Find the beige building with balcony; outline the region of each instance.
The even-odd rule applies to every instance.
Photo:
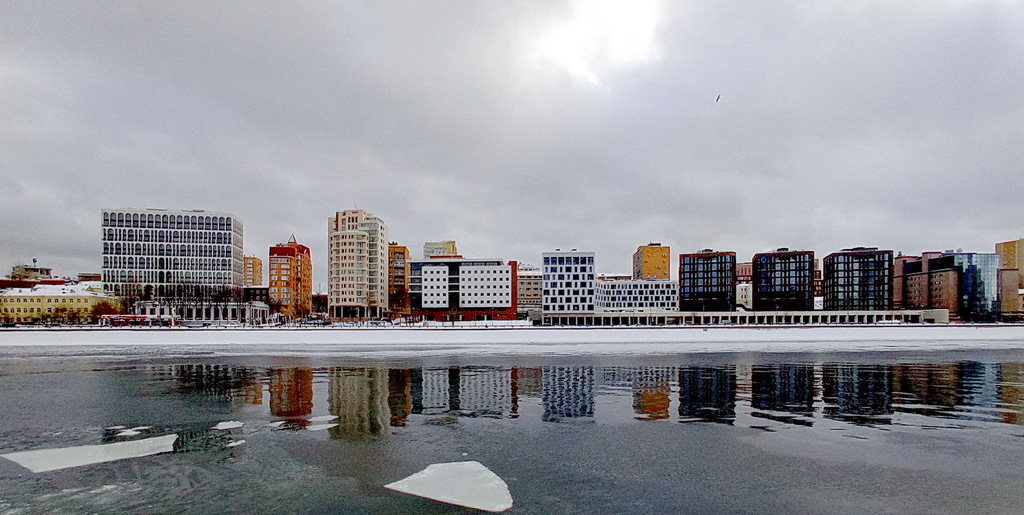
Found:
[[[341,319],[381,318],[388,308],[388,229],[381,219],[366,211],[356,209],[338,212],[328,219],[328,311],[331,318]]]

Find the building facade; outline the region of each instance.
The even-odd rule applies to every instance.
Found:
[[[259,258],[255,256],[244,256],[244,265],[243,286],[259,286],[263,285],[263,261]]]
[[[670,247],[661,245],[660,243],[652,242],[647,245],[638,246],[632,257],[632,279],[670,279],[670,274],[671,254]]]
[[[0,291],[0,321],[10,323],[71,323],[96,322],[94,310],[98,304],[105,303],[116,310],[119,306],[119,302],[105,293],[100,282],[67,285],[37,285],[27,288],[13,288]]]
[[[678,288],[679,294],[678,309],[682,311],[727,311],[735,309],[737,303],[736,252],[717,252],[710,249],[706,249],[696,253],[679,255]]]
[[[595,311],[596,276],[594,270],[595,253],[591,252],[583,252],[575,250],[563,251],[556,249],[555,252],[543,252],[542,278],[543,282],[542,301],[543,314],[572,313],[570,314],[591,313]]]
[[[678,301],[678,285],[669,279],[644,279],[618,278],[599,276],[596,281],[596,291],[594,302],[596,311],[622,311],[659,310],[676,310]]]
[[[413,316],[426,320],[441,321],[507,320],[517,320],[517,264],[514,260],[507,263],[496,259],[470,259],[451,257],[437,257],[424,260],[414,260],[410,262],[409,291]]]
[[[951,321],[984,322],[997,320],[1001,310],[999,299],[999,279],[1001,264],[1000,255],[995,253],[970,253],[948,251],[925,253],[918,259],[901,259],[896,261],[902,264],[901,278],[903,303],[907,309],[947,309]]]
[[[1006,316],[1011,316],[1020,321],[1024,315],[1024,239],[1018,239],[995,244],[995,252],[1000,255],[1002,263],[1001,280],[1001,293],[1000,298],[1001,312]]]
[[[786,248],[780,248],[773,252],[755,254],[752,261],[752,301],[754,311],[809,311],[814,309],[814,251],[792,251]]]
[[[243,284],[243,222],[232,214],[192,210],[179,211],[158,209],[103,209],[102,214],[102,276],[106,292],[125,297],[162,297],[175,296],[186,290],[220,291],[241,288]]]
[[[282,317],[289,318],[299,318],[309,316],[312,312],[312,289],[313,275],[310,250],[307,246],[298,244],[293,234],[288,243],[273,245],[269,250],[269,294],[272,306],[277,306]]]
[[[533,313],[533,319],[539,318],[543,303],[542,287],[543,281],[543,275],[540,268],[532,265],[526,265],[520,264],[518,271],[518,311],[521,318],[530,318]]]
[[[408,281],[410,273],[410,253],[408,247],[400,245],[395,242],[390,242],[388,249],[388,287],[389,313],[391,317],[399,317],[411,314],[411,304]]]
[[[456,241],[452,240],[425,242],[423,248],[423,258],[428,259],[432,257],[447,256],[454,256],[458,255],[458,251]]]
[[[332,318],[382,318],[388,307],[387,279],[388,275],[388,256],[387,252],[388,232],[387,227],[380,218],[366,211],[356,209],[339,212],[328,219],[328,292],[329,314]]]
[[[857,247],[830,254],[824,258],[824,310],[892,310],[892,289],[893,251],[875,248]]]

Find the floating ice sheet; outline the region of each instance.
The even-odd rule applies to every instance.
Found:
[[[419,472],[399,481],[384,486],[389,489],[451,504],[492,512],[502,512],[512,507],[513,502],[506,483],[498,476],[477,461],[457,462],[433,464]]]
[[[173,444],[179,436],[175,434],[157,437],[108,444],[37,450],[11,453],[0,455],[36,473],[146,456],[173,451]]]
[[[241,422],[237,421],[224,421],[226,422],[221,422],[211,428],[217,430],[226,430],[239,428],[245,425]]]
[[[338,426],[338,423],[329,423],[325,424],[312,424],[305,427],[306,430],[311,431],[326,430]]]
[[[314,422],[323,422],[337,419],[339,417],[335,415],[323,415],[321,416],[317,416],[309,418],[309,421]]]

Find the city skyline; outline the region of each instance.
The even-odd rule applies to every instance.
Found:
[[[32,262],[33,258],[64,276],[101,268],[100,215],[103,208],[134,207],[235,213],[245,224],[245,254],[266,258],[265,249],[293,234],[311,249],[315,291],[327,291],[327,246],[322,219],[339,210],[366,209],[388,223],[391,239],[417,252],[424,241],[457,240],[461,254],[539,265],[541,253],[559,248],[595,251],[598,273],[627,274],[634,248],[654,240],[672,248],[673,256],[706,248],[736,252],[739,261],[779,247],[814,250],[818,258],[847,247],[870,246],[908,254],[953,249],[992,253],[994,243],[1024,237],[1019,214],[1024,106],[1012,100],[1024,96],[1024,13],[1014,3],[949,1],[836,5],[677,5],[670,2],[299,6],[254,3],[244,10],[220,3],[125,6],[66,2],[9,3],[0,8],[0,147],[4,156],[0,267]]]

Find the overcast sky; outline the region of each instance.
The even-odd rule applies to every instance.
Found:
[[[954,248],[991,253],[995,242],[1024,237],[1024,4],[1016,1],[622,1],[216,2],[23,1],[0,2],[0,276],[34,257],[60,275],[99,270],[101,208],[149,207],[230,212],[244,220],[246,254],[266,257],[269,246],[294,236],[312,249],[317,290],[326,290],[326,221],[335,211],[361,207],[388,223],[392,240],[407,245],[418,259],[424,241],[454,238],[465,257],[496,257],[537,264],[544,250],[576,248],[596,251],[598,273],[628,273],[635,246],[658,240],[675,254],[707,248],[736,251],[740,260],[777,247],[812,249],[820,257],[849,246],[878,246],[910,254]]]

